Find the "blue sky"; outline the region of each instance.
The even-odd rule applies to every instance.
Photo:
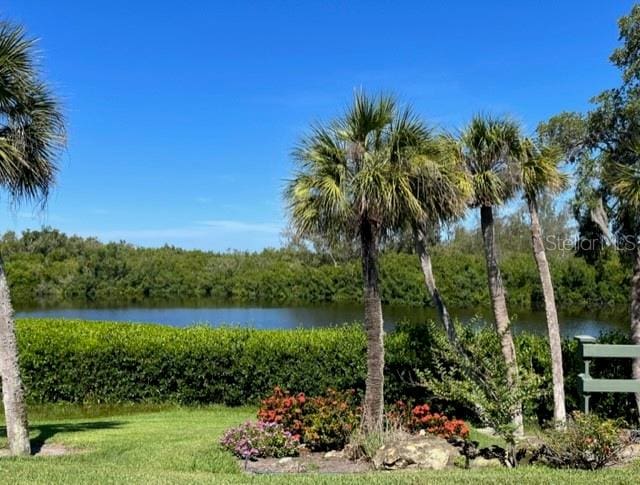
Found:
[[[290,150],[311,122],[338,115],[357,88],[396,93],[433,124],[450,130],[462,126],[475,111],[514,115],[530,131],[540,121],[562,110],[586,110],[589,98],[619,81],[607,58],[617,43],[617,19],[631,10],[632,1],[468,1],[446,2],[404,1],[210,2],[128,1],[0,0],[1,17],[24,24],[31,35],[38,38],[44,74],[62,98],[69,127],[68,147],[60,163],[59,181],[45,212],[35,212],[29,207],[11,208],[5,196],[1,199],[0,230],[19,230],[49,225],[70,233],[155,247],[167,243],[189,248],[254,250],[278,245],[286,217],[281,194],[284,182],[291,172]]]

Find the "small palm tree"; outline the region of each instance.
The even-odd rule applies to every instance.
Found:
[[[513,196],[518,187],[519,171],[519,162],[522,151],[519,126],[511,120],[479,115],[474,117],[460,136],[461,154],[471,178],[473,190],[472,206],[480,209],[481,228],[488,276],[488,284],[497,332],[501,340],[502,354],[508,369],[507,381],[512,388],[517,385],[518,373],[515,348],[506,301],[505,290],[498,262],[495,236],[493,208],[503,204]],[[520,403],[513,410],[513,421],[518,435],[523,433],[522,407]]]
[[[563,426],[566,420],[564,381],[560,332],[553,285],[546,255],[538,213],[538,198],[543,193],[557,193],[565,188],[568,178],[559,170],[558,166],[562,158],[562,153],[559,149],[546,146],[537,146],[531,139],[525,139],[522,144],[521,175],[522,188],[529,212],[533,254],[538,270],[543,292],[551,356],[554,405],[554,420],[557,426]]]
[[[48,88],[39,78],[34,59],[33,41],[26,38],[23,29],[5,22],[0,22],[0,183],[7,191],[11,199],[17,202],[33,200],[44,203],[54,180],[56,169],[54,162],[63,144],[63,121],[58,104]],[[30,449],[24,393],[19,371],[13,312],[6,276],[0,259],[0,369],[7,435],[11,452],[16,455],[30,455]]]
[[[386,96],[371,97],[357,92],[352,105],[342,117],[327,125],[315,126],[294,152],[294,158],[298,168],[286,191],[292,222],[300,233],[359,240],[360,244],[364,286],[364,320],[367,336],[367,372],[363,419],[363,429],[368,433],[381,431],[383,422],[383,394],[384,372],[383,322],[378,273],[379,244],[386,234],[399,228],[408,216],[413,220],[421,220],[424,215],[423,207],[415,192],[416,185],[420,185],[421,169],[415,162],[414,154],[422,145],[427,133],[425,126],[408,109],[400,111],[394,98]]]
[[[415,162],[421,174],[414,184],[414,192],[423,206],[424,218],[411,221],[416,250],[420,263],[426,286],[450,342],[456,342],[456,332],[443,298],[437,287],[432,268],[431,255],[429,249],[431,236],[435,234],[441,226],[462,216],[466,209],[472,189],[466,168],[460,163],[459,146],[453,137],[443,135],[428,141],[415,157]]]

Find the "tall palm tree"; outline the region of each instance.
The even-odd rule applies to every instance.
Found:
[[[530,217],[530,224],[533,254],[538,270],[543,293],[552,365],[552,377],[554,404],[554,420],[557,426],[563,427],[566,417],[562,355],[560,332],[553,285],[546,255],[538,213],[538,198],[543,193],[557,193],[565,188],[568,178],[559,170],[558,166],[562,158],[562,153],[559,149],[546,146],[537,146],[531,139],[525,139],[522,144],[521,175],[521,182]]]
[[[510,120],[479,115],[474,117],[460,136],[461,154],[472,181],[473,191],[472,206],[479,208],[490,295],[495,320],[496,330],[500,338],[503,357],[507,366],[507,382],[513,388],[517,387],[518,372],[515,347],[506,301],[505,289],[498,263],[494,224],[494,207],[499,206],[513,196],[518,186],[519,162],[521,155],[520,130],[518,124]],[[523,419],[521,402],[513,409],[513,422],[517,434],[523,434]]]
[[[10,198],[16,202],[35,200],[42,203],[46,200],[56,172],[55,161],[64,141],[63,121],[58,104],[47,86],[40,80],[34,56],[34,42],[26,37],[22,28],[2,21],[0,27],[0,185],[7,191]],[[30,455],[30,448],[24,392],[20,376],[12,305],[5,272],[0,258],[0,372],[2,379],[2,390],[8,441],[12,455]]]
[[[633,260],[633,271],[631,283],[630,308],[630,337],[633,344],[640,345],[640,140],[632,140],[621,144],[615,153],[603,153],[602,178],[603,185],[611,197],[610,206],[614,231],[620,240],[619,248],[630,254]],[[640,380],[640,359],[634,359],[632,365],[632,375],[634,379]],[[640,415],[640,393],[636,393],[635,398],[639,417]]]
[[[367,336],[367,372],[363,419],[363,430],[368,433],[381,431],[383,422],[384,349],[383,344],[383,318],[379,286],[378,265],[380,240],[388,233],[400,227],[406,215],[417,221],[423,217],[423,207],[414,192],[414,185],[420,183],[420,173],[412,156],[427,135],[427,130],[409,109],[400,110],[392,97],[385,96],[371,97],[363,93],[357,93],[351,106],[342,117],[326,125],[315,126],[294,152],[294,159],[298,166],[294,177],[288,184],[285,195],[289,203],[292,222],[301,234],[341,235],[348,239],[358,239],[360,244],[364,289],[364,320]]]
[[[442,135],[428,141],[416,155],[415,160],[420,170],[420,177],[415,184],[414,191],[423,206],[424,215],[423,219],[411,221],[416,250],[420,263],[426,286],[448,338],[451,343],[456,343],[456,333],[444,300],[437,287],[432,267],[430,249],[430,236],[437,232],[442,224],[457,219],[464,213],[471,195],[471,184],[465,167],[460,163],[459,146],[451,136]],[[420,185],[429,180],[428,186]]]

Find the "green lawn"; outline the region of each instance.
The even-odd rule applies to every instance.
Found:
[[[128,483],[294,483],[291,476],[249,476],[243,475],[232,456],[218,449],[217,440],[224,429],[253,417],[255,409],[216,406],[201,408],[181,408],[170,406],[101,406],[86,408],[71,406],[47,406],[31,408],[33,441],[36,446],[45,443],[58,443],[85,451],[77,454],[58,457],[39,457],[22,459],[0,458],[0,483]],[[366,483],[370,485],[376,483],[519,483],[638,483],[640,464],[630,468],[595,472],[554,471],[541,468],[523,468],[515,471],[503,470],[458,470],[442,472],[377,473],[355,476],[304,475],[295,477],[295,483]],[[0,446],[6,446],[5,438],[0,438]]]

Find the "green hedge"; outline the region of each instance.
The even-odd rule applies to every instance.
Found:
[[[320,392],[331,386],[339,388],[362,388],[363,382],[365,339],[356,326],[322,330],[284,330],[270,331],[240,328],[218,328],[196,327],[181,329],[157,325],[42,319],[27,319],[17,322],[20,360],[30,401],[37,403],[59,401],[82,402],[156,401],[173,401],[181,403],[212,403],[241,404],[256,401],[276,385],[313,392]]]
[[[231,327],[225,328],[196,327],[181,329],[158,325],[97,322],[55,319],[24,319],[17,323],[21,367],[29,401],[35,403],[58,402],[174,402],[187,404],[222,403],[231,405],[254,404],[277,385],[312,395],[324,392],[327,388],[364,390],[366,339],[361,327],[357,324],[325,329],[261,330]],[[434,368],[430,348],[432,325],[404,325],[386,337],[386,398],[388,403],[400,399],[430,399],[416,383],[415,369]],[[544,376],[546,388],[550,389],[549,355],[546,340],[540,336],[524,335],[517,338],[519,363]],[[569,340],[564,345],[567,399],[570,410],[579,405],[576,389],[577,374],[582,371],[582,362],[577,358],[575,344]],[[594,398],[594,408],[607,415],[625,415],[621,410],[632,409],[630,395],[602,395]],[[594,375],[601,373],[611,377],[629,377],[629,362],[599,360],[595,365]],[[551,417],[552,403],[549,391],[544,397],[527,404],[528,414],[542,421]],[[466,412],[452,403],[440,403],[459,417]],[[625,342],[625,337],[614,334],[604,337],[608,342]]]

